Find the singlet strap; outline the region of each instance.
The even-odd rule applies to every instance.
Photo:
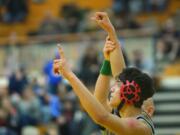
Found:
[[[151,128],[152,134],[152,135],[156,135],[155,134],[154,126],[152,122],[151,121],[150,123],[151,119],[150,120],[146,119],[143,115],[141,116],[142,115],[139,116],[135,119],[140,120],[141,120],[147,124],[147,126]]]

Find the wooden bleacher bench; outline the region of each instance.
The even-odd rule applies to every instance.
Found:
[[[66,3],[70,2],[72,0],[46,0],[44,3],[40,4],[33,3],[33,1],[31,0],[29,3],[30,7],[29,8],[29,14],[26,21],[24,23],[12,24],[4,24],[0,23],[0,36],[9,36],[12,31],[16,31],[17,33],[17,35],[24,36],[30,31],[36,31],[43,18],[45,13],[47,10],[51,10],[53,15],[56,17],[59,17],[59,13],[60,7]],[[159,21],[162,22],[165,20],[179,8],[180,8],[180,0],[170,0],[170,4],[168,10],[164,13],[147,13],[139,15],[137,18],[140,22],[143,22],[149,18],[155,18]],[[78,2],[76,2],[80,7],[93,9],[97,10],[104,9],[110,7],[112,7],[112,0],[104,0],[102,4],[102,1],[92,0],[91,1],[91,2],[84,0],[78,0]]]

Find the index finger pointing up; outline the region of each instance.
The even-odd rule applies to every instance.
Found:
[[[63,49],[62,48],[60,44],[56,45],[58,46],[59,54],[62,59],[65,58]]]

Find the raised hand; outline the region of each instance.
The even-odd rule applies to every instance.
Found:
[[[109,19],[108,14],[105,12],[96,12],[95,14],[91,19],[97,22],[97,24],[107,32],[109,33],[110,32],[114,32],[114,28],[110,20]]]
[[[63,77],[67,78],[70,73],[72,73],[72,72],[69,67],[66,61],[66,60],[63,49],[62,48],[60,44],[58,44],[59,54],[61,58],[59,59],[55,59],[53,65],[53,69],[54,73],[59,75],[60,73]]]
[[[105,44],[103,49],[104,59],[106,60],[110,60],[110,54],[116,47],[115,43],[110,40],[109,36],[107,36]]]

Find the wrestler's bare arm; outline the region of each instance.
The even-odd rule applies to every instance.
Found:
[[[94,90],[94,95],[98,100],[105,108],[107,111],[111,112],[112,110],[112,109],[108,104],[108,96],[110,87],[110,83],[111,75],[105,75],[99,74],[99,76],[96,82],[95,91]],[[108,40],[108,38],[106,38],[106,41],[103,49],[104,59],[107,61],[111,60],[110,59],[110,55],[109,57],[110,52],[114,51],[115,47],[114,43]]]
[[[115,30],[109,19],[109,18],[106,13],[102,12],[98,12],[91,18],[96,21],[98,25],[104,29],[108,34],[108,37],[106,38],[106,42],[103,50],[104,56],[105,59],[111,62],[111,65],[112,73],[114,77],[120,73],[125,66],[123,57],[118,39],[116,35]],[[109,84],[110,78],[109,76],[99,75],[98,79],[97,80],[95,89],[94,94],[95,96],[102,105],[110,112],[112,111],[112,109],[109,105],[108,102]],[[109,50],[107,49],[110,48],[112,48],[113,46],[113,49]],[[107,44],[109,41],[109,45]]]
[[[121,49],[121,48],[118,38],[116,34],[115,29],[110,21],[108,16],[107,13],[103,12],[96,12],[93,18],[93,20],[95,20],[99,26],[103,28],[108,34],[110,39],[110,41],[114,42],[116,46],[115,50],[110,53],[110,60],[112,72],[113,77],[115,77],[121,73],[123,69],[124,67],[125,69],[125,64],[123,56]]]
[[[59,73],[65,78],[68,80],[73,89],[73,90],[79,99],[82,105],[87,112],[94,121],[100,125],[106,128],[119,135],[132,135],[136,134],[141,135],[147,135],[148,132],[146,131],[148,130],[147,126],[134,118],[123,118],[121,119],[116,116],[113,115],[106,110],[102,105],[90,92],[87,88],[76,76],[69,67],[67,63],[65,58],[64,53],[61,47],[59,49],[59,54],[60,52],[61,59],[54,60],[54,64],[53,65],[54,71],[59,74]]]

